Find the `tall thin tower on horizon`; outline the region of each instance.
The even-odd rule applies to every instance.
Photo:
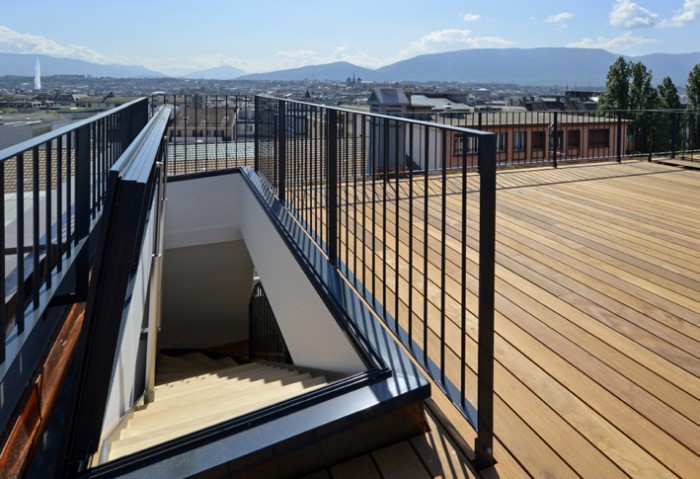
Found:
[[[40,63],[38,57],[36,60],[35,70],[34,85],[34,89],[37,90],[41,90],[41,80]]]

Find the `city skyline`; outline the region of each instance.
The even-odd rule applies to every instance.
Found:
[[[346,4],[306,0],[295,2],[292,10],[287,2],[271,0],[243,3],[220,0],[207,0],[196,5],[179,0],[140,2],[125,0],[115,9],[82,0],[63,3],[39,0],[27,4],[9,0],[0,0],[0,52],[42,54],[101,63],[135,64],[168,74],[177,75],[227,64],[254,73],[336,61],[348,61],[364,67],[375,68],[422,54],[471,48],[591,47],[627,55],[692,52],[700,49],[700,0],[637,1],[627,0],[541,0],[527,2],[443,0],[440,4],[414,0],[375,2],[360,0]]]

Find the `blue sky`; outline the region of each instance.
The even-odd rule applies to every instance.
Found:
[[[629,55],[663,52],[680,53],[700,50],[700,0],[388,0],[351,0],[340,2],[329,0],[188,0],[88,0],[0,0],[0,52],[34,53],[81,59],[101,63],[139,64],[167,74],[179,74],[229,63],[250,73],[342,60],[373,68],[420,54],[469,48],[594,47]]]

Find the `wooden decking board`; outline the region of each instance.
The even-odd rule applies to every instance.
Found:
[[[700,222],[686,218],[696,211],[690,198],[700,190],[700,175],[649,163],[625,162],[621,165],[612,164],[504,172],[498,175],[496,346],[496,450],[512,458],[533,477],[597,477],[589,462],[599,462],[599,468],[613,467],[598,477],[619,473],[633,477],[692,477],[697,467],[700,384],[697,379],[700,300],[694,293],[699,276]],[[354,272],[382,289],[374,292],[404,328],[408,326],[407,298],[412,291],[414,340],[423,343],[423,255],[427,253],[428,290],[426,294],[429,355],[439,362],[440,314],[444,294],[447,375],[459,385],[460,309],[456,306],[461,294],[461,176],[450,176],[444,186],[440,176],[420,177],[388,183],[358,182],[340,196],[342,259],[351,269],[364,260],[366,269]],[[467,394],[473,400],[475,382],[476,310],[478,246],[478,176],[467,177],[468,202],[466,291],[468,302],[466,337],[467,357],[466,378]],[[448,190],[445,233],[441,227],[442,202],[438,195],[443,186]],[[440,267],[443,247],[446,253],[445,292],[441,292],[442,274]],[[408,257],[413,257],[413,284],[408,285]],[[428,197],[428,229],[424,232],[425,193]],[[414,222],[411,227],[408,211],[412,189]],[[315,208],[322,213],[325,200],[316,196]],[[388,202],[370,207],[369,199],[384,200]],[[580,461],[574,454],[579,448],[588,461]],[[546,415],[539,421],[533,420],[533,410]],[[413,251],[409,251],[409,232],[413,232]]]
[[[592,237],[600,241],[605,241],[609,247],[612,242],[614,248],[621,246],[613,241],[624,241],[626,253],[639,259],[646,259],[663,268],[668,269],[670,263],[677,266],[682,275],[696,280],[700,280],[700,274],[688,267],[689,263],[694,266],[700,265],[700,260],[695,252],[686,248],[683,253],[669,247],[668,241],[661,245],[653,241],[654,238],[646,235],[631,235],[619,229],[608,220],[601,219],[591,211],[584,213],[578,212],[576,203],[564,204],[560,201],[551,201],[552,197],[544,193],[536,198],[521,195],[518,200],[537,207],[547,207],[549,219],[559,219],[561,224],[585,233],[588,238]]]
[[[440,254],[440,252],[433,251],[433,258],[430,259],[435,259],[435,261],[438,261]],[[423,237],[419,234],[419,239],[417,239],[417,243],[420,245],[422,240],[420,238],[422,238]],[[450,239],[449,237],[448,240]],[[691,348],[690,350],[692,350]]]
[[[667,297],[677,304],[700,314],[700,305],[688,296],[693,296],[692,281],[688,279],[688,286],[671,281],[667,281],[664,277],[654,273],[659,271],[650,265],[646,268],[642,268],[629,262],[623,261],[617,258],[628,256],[623,253],[618,254],[609,248],[597,243],[585,240],[578,236],[563,229],[552,225],[528,212],[520,215],[538,229],[548,231],[550,235],[566,238],[580,244],[579,252],[585,254],[588,258],[586,262],[606,272],[614,271],[617,276],[652,293]],[[514,209],[502,209],[510,214],[515,214]]]
[[[517,249],[540,264],[556,264],[560,273],[576,282],[569,289],[576,291],[597,292],[605,297],[601,298],[600,302],[614,309],[614,305],[608,298],[616,299],[622,297],[624,313],[623,317],[632,323],[631,318],[635,319],[633,326],[642,328],[659,338],[664,338],[670,346],[677,347],[676,341],[687,342],[695,335],[694,326],[682,318],[692,316],[681,311],[679,315],[670,317],[666,314],[658,314],[654,318],[651,313],[653,305],[648,304],[645,300],[652,300],[653,296],[646,294],[629,295],[626,291],[636,291],[632,284],[618,281],[619,287],[611,286],[609,279],[611,274],[587,266],[583,272],[581,267],[577,268],[577,264],[587,260],[577,255],[578,251],[567,251],[561,246],[558,251],[548,245],[539,248],[523,249],[526,245],[531,245],[531,241],[537,241],[536,232],[530,232],[520,229],[512,229],[498,228],[503,237],[510,237],[509,245]],[[687,349],[691,351],[696,347],[692,341]]]
[[[566,265],[570,268],[570,274],[586,278],[582,283],[588,284],[591,279],[596,279],[604,284],[628,293],[644,303],[650,304],[652,308],[643,308],[640,312],[654,319],[663,323],[669,315],[692,324],[692,319],[697,316],[693,313],[660,295],[651,293],[632,283],[621,280],[615,273],[597,268],[588,263],[588,257],[580,252],[577,248],[566,249],[563,245],[558,245],[556,239],[548,237],[547,233],[540,230],[534,231],[523,228],[516,228],[503,232],[516,241],[527,241],[531,239],[538,244],[538,248],[533,248],[534,254],[541,253]],[[634,303],[624,303],[633,307],[639,303],[635,301]],[[654,318],[656,308],[660,313]]]
[[[681,381],[687,377],[678,373],[675,378],[676,384],[639,363],[645,357],[645,351],[640,351],[638,345],[626,341],[608,342],[601,340],[595,333],[604,336],[614,336],[613,331],[606,331],[604,326],[594,320],[581,308],[577,311],[565,303],[575,304],[586,300],[578,296],[567,297],[566,301],[559,298],[548,300],[535,300],[534,297],[542,298],[545,290],[539,290],[534,283],[527,284],[519,277],[512,273],[508,277],[500,277],[499,288],[503,289],[503,296],[514,300],[517,296],[519,305],[528,304],[530,310],[536,312],[535,316],[542,318],[545,314],[549,325],[567,337],[575,338],[579,344],[585,344],[587,351],[591,351],[596,357],[604,358],[608,364],[616,364],[616,370],[660,399],[676,404],[682,413],[696,422],[700,421],[700,412],[697,407],[697,399],[683,389],[688,384]],[[662,370],[670,375],[678,372],[673,367]],[[546,278],[541,278],[537,284],[546,283]],[[502,271],[498,274],[506,275],[509,271]],[[530,290],[526,295],[521,293]]]

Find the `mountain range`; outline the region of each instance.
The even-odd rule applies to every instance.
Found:
[[[582,88],[603,86],[610,66],[620,55],[600,49],[568,48],[535,48],[527,49],[506,48],[502,49],[472,49],[422,55],[387,65],[377,69],[369,69],[346,62],[339,62],[261,73],[247,74],[242,70],[226,65],[187,74],[185,78],[207,79],[276,80],[280,81],[327,80],[342,81],[353,76],[364,81],[457,81],[479,83],[507,83],[525,85],[556,85]],[[36,58],[40,58],[42,75],[77,74],[120,78],[137,77],[166,77],[167,75],[134,65],[105,65],[76,60],[37,55],[0,53],[0,75],[12,75],[33,76]],[[626,56],[627,60],[643,62],[653,73],[654,83],[660,83],[663,77],[670,76],[678,87],[686,84],[689,71],[700,62],[700,52],[681,54],[653,54],[637,56]]]
[[[88,75],[96,77],[128,78],[143,77],[167,77],[167,75],[136,65],[102,64],[98,64],[80,60],[61,58],[44,55],[26,54],[0,53],[0,75],[34,76],[36,60],[39,58],[42,76],[64,75]]]

